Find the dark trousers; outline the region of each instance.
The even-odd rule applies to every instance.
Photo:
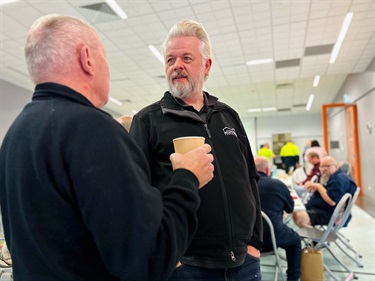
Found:
[[[284,224],[282,231],[275,230],[277,245],[279,247],[285,249],[288,267],[287,272],[286,270],[287,276],[287,280],[299,280],[301,273],[300,269],[301,251],[302,253],[301,244],[301,239],[299,235],[293,230],[285,225]],[[262,251],[268,251],[273,250],[269,232],[269,229],[265,228],[264,233],[264,246]]]
[[[177,268],[172,275],[169,281],[261,281],[260,259],[247,255],[244,264],[238,267],[229,269],[210,269],[192,266],[183,265]]]

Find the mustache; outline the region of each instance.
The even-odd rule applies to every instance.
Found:
[[[172,75],[171,77],[172,79],[181,78],[188,78],[188,74],[185,72],[184,71],[178,72],[175,71]]]

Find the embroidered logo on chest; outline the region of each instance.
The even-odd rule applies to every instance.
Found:
[[[236,132],[234,128],[224,127],[226,128],[223,128],[224,135],[229,136],[234,136],[238,137],[237,136]]]

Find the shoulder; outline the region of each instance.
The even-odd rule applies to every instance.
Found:
[[[157,101],[145,107],[139,111],[136,115],[138,118],[142,119],[147,116],[148,116],[153,113],[157,112],[161,112],[161,101]]]

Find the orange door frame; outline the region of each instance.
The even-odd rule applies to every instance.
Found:
[[[357,108],[355,104],[338,103],[336,104],[326,104],[322,105],[322,115],[323,129],[324,147],[329,155],[329,150],[328,127],[328,117],[327,110],[330,108],[341,107],[345,107],[346,115],[345,120],[347,129],[350,127],[352,128],[352,137],[353,147],[352,151],[355,154],[352,177],[356,182],[358,187],[362,187],[361,181],[361,177],[360,170],[361,172],[360,161],[359,142],[358,133],[358,129]],[[349,126],[348,127],[348,122],[352,122],[352,126]],[[351,111],[350,118],[348,118],[349,112],[347,111]],[[349,132],[347,132],[347,139],[349,136]],[[348,147],[346,152],[350,153],[349,152]],[[363,191],[361,189],[360,193]]]

